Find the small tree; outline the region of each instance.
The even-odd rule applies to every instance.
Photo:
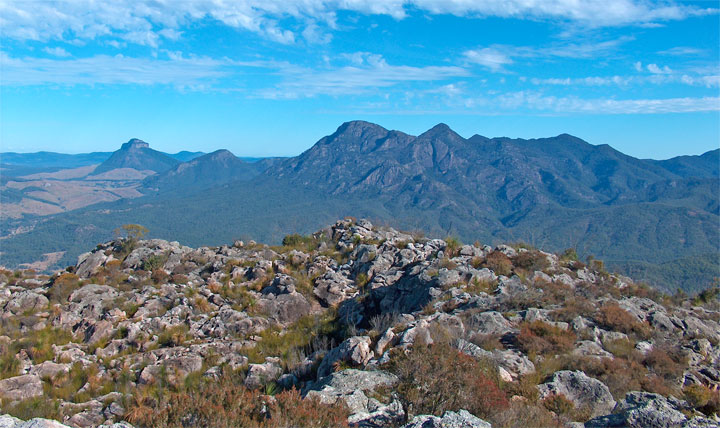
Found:
[[[148,229],[142,225],[136,224],[126,224],[114,230],[114,234],[119,237],[120,240],[119,251],[121,255],[126,256],[135,249],[138,241],[148,233]]]

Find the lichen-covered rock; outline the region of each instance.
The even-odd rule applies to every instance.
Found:
[[[429,415],[420,415],[416,416],[408,423],[401,428],[491,428],[491,424],[471,414],[465,410],[460,410],[457,412],[447,411],[440,417]]]
[[[348,369],[333,373],[310,385],[303,391],[307,397],[317,397],[322,403],[335,404],[340,400],[344,401],[351,413],[349,422],[358,426],[367,427],[393,426],[402,421],[405,415],[402,405],[399,401],[393,400],[387,404],[381,403],[376,399],[367,397],[369,393],[378,389],[391,387],[398,383],[398,378],[393,374],[383,371],[364,371],[353,369]]]
[[[374,354],[370,347],[371,345],[371,339],[367,336],[355,336],[345,340],[337,347],[331,350],[323,360],[318,369],[318,379],[328,375],[333,372],[333,366],[336,362],[343,361],[351,364],[355,366],[362,366],[366,364],[373,358]]]
[[[0,398],[7,400],[23,400],[44,395],[43,394],[43,386],[42,381],[38,375],[34,374],[30,374],[26,375],[22,375],[0,380]]]
[[[626,427],[631,428],[664,428],[681,427],[687,422],[687,418],[680,410],[685,407],[684,403],[674,399],[668,399],[658,394],[643,392],[629,392],[622,401],[618,403],[612,414],[595,418],[585,424],[586,428]]]
[[[566,371],[554,372],[549,382],[538,385],[541,400],[555,394],[563,396],[575,404],[576,408],[587,409],[590,411],[591,417],[608,414],[614,408],[616,403],[606,385],[596,379],[590,377],[581,371]]]

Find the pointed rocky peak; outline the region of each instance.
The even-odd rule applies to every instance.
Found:
[[[121,150],[137,149],[142,148],[149,148],[149,144],[137,138],[132,138],[126,143],[125,143],[121,146]]]
[[[417,139],[433,139],[442,138],[459,139],[463,140],[463,137],[462,137],[450,128],[447,124],[443,123],[439,123],[432,128],[420,135]]]

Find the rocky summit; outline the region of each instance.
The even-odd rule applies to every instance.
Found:
[[[432,239],[348,218],[308,236],[287,235],[279,247],[239,241],[228,246],[193,248],[159,239],[142,240],[142,227],[126,226],[127,236],[100,245],[79,257],[77,264],[52,275],[5,270],[0,273],[0,415],[0,427],[291,427],[620,427],[711,427],[720,424],[720,305],[717,288],[707,290],[696,296],[666,295],[606,270],[600,260],[579,261],[573,250],[554,255],[522,244],[494,246],[461,243],[455,238]]]

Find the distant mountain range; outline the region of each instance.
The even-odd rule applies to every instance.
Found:
[[[683,156],[663,161],[636,159],[605,145],[596,146],[569,135],[530,140],[473,136],[467,140],[442,123],[418,136],[388,130],[371,123],[356,121],[344,124],[298,157],[245,162],[224,149],[183,162],[151,149],[139,140],[131,140],[97,167],[92,174],[105,174],[127,168],[153,172],[132,186],[140,195],[44,217],[31,216],[2,220],[2,263],[10,266],[41,259],[43,254],[65,252],[53,266],[69,265],[89,245],[109,239],[114,228],[126,223],[139,223],[149,227],[152,236],[177,239],[187,245],[220,245],[242,236],[278,243],[286,233],[298,231],[310,232],[340,216],[367,217],[377,223],[480,242],[523,241],[555,252],[575,246],[580,254],[605,259],[609,265],[670,290],[680,287],[691,290],[707,287],[720,273],[720,148],[699,156]],[[678,276],[665,275],[677,260],[685,266],[693,259],[693,271]]]

